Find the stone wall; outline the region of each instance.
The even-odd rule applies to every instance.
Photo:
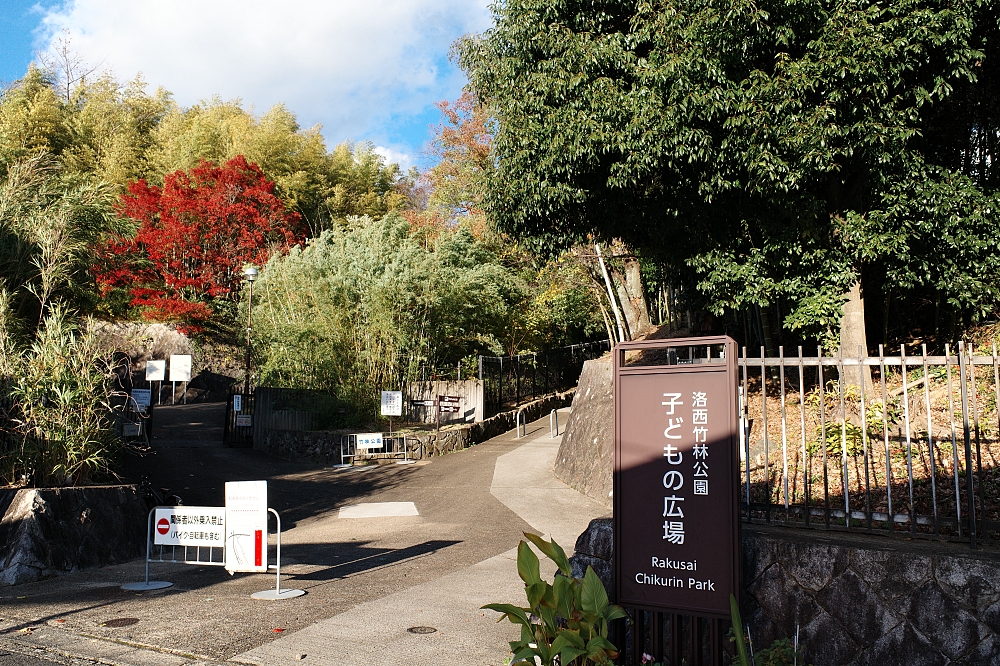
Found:
[[[518,411],[524,411],[526,423],[546,416],[553,409],[564,407],[573,400],[573,390],[543,398],[525,405],[516,411],[505,412],[470,426],[452,427],[435,431],[405,431],[408,455],[412,458],[428,458],[464,449],[513,429]],[[262,430],[255,448],[269,454],[290,460],[300,460],[324,466],[341,464],[340,442],[341,437],[353,431],[348,430],[328,431],[306,431]]]
[[[557,477],[575,489],[608,506],[612,507],[613,435],[613,391],[611,358],[586,361],[572,403],[573,408],[562,439],[554,470]]]
[[[5,490],[0,492],[0,586],[34,581],[58,572],[72,571],[128,561],[145,555],[145,536],[147,528],[148,510],[133,486]]]
[[[776,638],[792,637],[798,624],[806,661],[817,666],[860,664],[883,666],[987,665],[1000,662],[1000,553],[971,550],[967,545],[920,541],[902,541],[886,536],[833,533],[744,525],[743,530],[743,613],[755,645],[767,646]],[[588,565],[593,566],[613,596],[612,575],[613,529],[610,519],[596,519],[577,541],[573,559],[574,575],[582,575]]]
[[[501,413],[471,426],[472,443],[482,442],[514,429],[516,426],[517,414],[523,412],[524,423],[530,423],[546,416],[554,409],[565,407],[573,402],[575,389],[551,395],[526,404],[516,410]]]

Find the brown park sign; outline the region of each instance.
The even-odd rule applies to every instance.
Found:
[[[729,594],[740,599],[740,532],[738,497],[739,482],[736,342],[729,337],[705,337],[619,343],[614,350],[615,460],[614,491],[615,577],[618,603],[629,607],[711,617],[730,617]]]

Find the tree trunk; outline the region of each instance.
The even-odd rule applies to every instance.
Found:
[[[864,295],[860,279],[852,285],[850,290],[846,295],[847,301],[843,306],[843,317],[841,321],[841,332],[840,337],[841,353],[844,358],[856,358],[860,355],[868,355],[868,349],[865,328]],[[844,366],[844,385],[861,386],[863,381],[866,394],[871,395],[872,385],[870,366]]]
[[[639,261],[632,256],[623,260],[624,265],[623,273],[616,269],[612,269],[613,276],[619,301],[625,318],[631,340],[653,329],[649,313],[648,303],[645,296]]]

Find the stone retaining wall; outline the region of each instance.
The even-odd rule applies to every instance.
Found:
[[[554,469],[555,475],[571,487],[611,508],[612,504],[613,436],[613,390],[611,358],[586,361],[572,402],[573,408],[561,442]]]
[[[897,540],[887,537],[834,533],[816,533],[772,527],[743,526],[743,613],[755,645],[768,646],[775,638],[792,637],[798,624],[806,661],[817,666],[860,664],[883,666],[987,665],[1000,662],[1000,553],[971,550],[967,545]],[[613,531],[610,519],[596,519],[577,541],[573,563],[574,575],[582,575],[588,565],[593,566],[615,598],[611,579]]]
[[[5,490],[0,492],[0,586],[34,581],[56,573],[103,566],[128,561],[145,555],[148,510],[133,486],[95,487]]]
[[[508,431],[514,429],[517,411],[502,413],[470,426],[444,428],[438,433],[434,431],[405,432],[408,454],[412,458],[428,458],[464,449]],[[258,448],[266,453],[290,460],[300,460],[324,466],[341,463],[340,438],[351,431],[299,431],[265,430]],[[563,393],[555,394],[524,405],[520,410],[524,412],[526,422],[534,421],[557,409],[570,404],[573,394],[573,390]]]

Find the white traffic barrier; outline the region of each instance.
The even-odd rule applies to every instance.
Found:
[[[171,582],[150,580],[149,571],[151,562],[190,564],[208,566],[223,566],[230,572],[255,572],[266,573],[270,568],[267,563],[267,512],[273,513],[277,521],[277,540],[276,561],[277,583],[275,589],[253,594],[254,599],[282,599],[295,598],[306,593],[302,590],[282,590],[280,586],[280,549],[281,529],[280,518],[275,510],[267,507],[267,481],[262,481],[226,482],[226,505],[222,507],[158,506],[150,511],[147,523],[145,578],[144,582],[124,584],[122,590],[143,591],[161,589],[171,586]],[[158,548],[157,558],[153,556],[153,547]],[[165,557],[168,548],[170,557]]]
[[[281,527],[280,518],[277,512],[271,508],[267,510],[275,516],[277,522],[276,565],[276,584],[275,588],[254,593],[250,596],[255,599],[274,600],[290,599],[304,595],[306,591],[298,589],[281,589],[280,555],[281,541]]]
[[[161,581],[151,581],[149,578],[149,568],[152,542],[153,518],[156,508],[149,512],[147,524],[147,528],[145,572],[145,578],[144,582],[132,583],[128,583],[121,586],[121,589],[129,591],[146,591],[166,588],[172,586],[173,582]]]
[[[554,438],[559,436],[559,417],[557,409],[552,409],[549,416],[550,434],[550,438]]]
[[[526,418],[522,409],[517,411],[516,418],[517,437],[518,439],[526,435]],[[522,429],[523,427],[524,434],[522,435]]]

